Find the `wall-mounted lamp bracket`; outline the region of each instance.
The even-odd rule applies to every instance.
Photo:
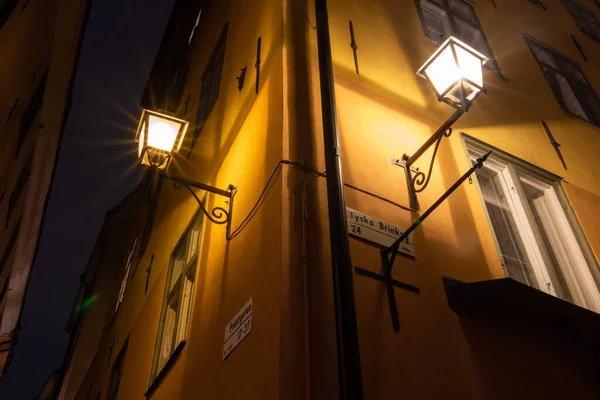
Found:
[[[475,170],[479,169],[487,159],[491,153],[491,151],[477,159],[475,164],[466,172],[427,210],[405,231],[400,235],[392,245],[381,249],[381,259],[383,274],[378,274],[359,267],[355,267],[355,273],[382,282],[386,285],[386,289],[393,328],[395,332],[400,332],[400,324],[395,295],[394,287],[409,291],[418,294],[420,293],[420,289],[407,283],[401,282],[393,279],[392,272],[400,244],[443,202],[466,180],[470,177]],[[405,169],[410,172],[410,167]]]
[[[206,217],[213,223],[220,225],[226,224],[226,237],[229,239],[231,224],[231,217],[233,209],[233,203],[234,197],[237,192],[237,187],[231,184],[225,190],[195,181],[191,180],[174,177],[163,174],[162,175],[167,179],[171,180],[176,188],[183,187],[189,191],[199,205],[201,210]],[[227,211],[224,207],[215,206],[209,213],[204,204],[192,188],[203,190],[227,198],[228,207]]]
[[[410,207],[417,210],[420,210],[417,194],[421,192],[428,186],[430,179],[434,163],[441,140],[445,137],[449,137],[452,133],[452,126],[466,111],[463,107],[456,110],[454,114],[412,155],[404,154],[402,160],[398,160],[393,164],[403,167],[405,170]],[[426,174],[413,166],[414,162],[422,156],[432,145],[435,145],[428,171]]]

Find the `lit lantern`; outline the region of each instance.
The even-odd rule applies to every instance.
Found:
[[[186,131],[189,124],[188,122],[168,115],[144,109],[138,127],[136,135],[136,139],[139,145],[139,162],[144,165],[148,165],[160,169],[165,169],[168,165],[172,157],[173,153],[179,151]]]
[[[418,75],[428,80],[435,91],[439,101],[443,101],[452,106],[467,111],[472,102],[484,90],[483,83],[483,65],[488,61],[487,57],[454,37],[449,37],[436,51],[418,71]]]

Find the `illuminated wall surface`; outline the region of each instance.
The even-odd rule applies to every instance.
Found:
[[[420,294],[395,289],[402,331],[393,332],[384,284],[354,274],[355,297],[365,398],[509,398],[599,399],[597,356],[598,268],[595,256],[600,249],[597,209],[600,199],[598,168],[600,103],[588,87],[600,89],[600,44],[593,37],[599,26],[583,32],[560,1],[531,2],[527,0],[479,1],[471,8],[466,3],[432,0],[419,5],[427,24],[427,38],[415,2],[390,0],[328,1],[338,119],[348,208],[405,229],[471,166],[467,144],[473,153],[490,147],[494,152],[486,167],[456,190],[412,235],[415,259],[397,257],[393,277],[420,288]],[[93,356],[79,364],[86,372],[62,398],[103,398],[117,392],[120,399],[223,398],[284,399],[337,397],[336,348],[325,178],[295,165],[277,165],[281,160],[302,161],[314,171],[325,171],[313,2],[257,0],[241,2],[221,1],[203,7],[198,28],[193,28],[203,2],[177,2],[144,99],[145,107],[171,106],[178,116],[192,122],[181,151],[169,168],[169,175],[186,177],[222,188],[237,184],[232,220],[233,237],[226,241],[226,227],[204,221],[196,261],[184,282],[194,287],[183,291],[178,322],[168,321],[171,299],[165,297],[171,256],[198,207],[188,192],[165,181],[159,189],[155,211],[143,216],[132,231],[143,232],[153,222],[145,251],[134,250],[138,271],[127,279],[123,299],[116,313],[107,311]],[[410,210],[404,170],[389,161],[414,152],[453,113],[414,72],[436,50],[435,38],[451,30],[492,59],[484,73],[486,90],[441,142],[428,187],[418,197],[422,211]],[[251,332],[223,359],[225,329],[251,299]],[[217,101],[206,118],[207,100],[201,101],[202,90],[215,90],[205,66],[218,64],[219,52],[213,52],[226,24],[228,29]],[[380,246],[350,237],[352,264],[380,273]],[[511,279],[452,297],[451,283],[488,281],[507,277]],[[111,294],[94,304],[116,305],[128,256],[124,253]],[[208,194],[206,207],[227,207],[224,198]],[[274,170],[274,177],[257,209],[247,218]],[[159,332],[184,326],[165,344]],[[414,164],[423,171],[428,170],[431,151]],[[350,20],[354,28],[359,75],[351,45]],[[591,0],[580,0],[594,14],[599,7]],[[246,71],[241,91],[237,87],[243,67]],[[91,323],[84,312],[79,327]],[[166,367],[155,367],[155,356]],[[260,36],[260,64],[256,52]]]
[[[64,124],[68,113],[71,92],[88,4],[87,0],[63,0],[26,1],[8,0],[0,2],[0,108],[0,377],[9,368],[11,356],[19,335],[21,312],[30,274],[38,243],[44,210]]]

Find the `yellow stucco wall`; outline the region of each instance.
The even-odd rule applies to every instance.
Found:
[[[539,339],[544,331],[524,333],[502,321],[491,326],[478,322],[464,323],[449,309],[441,278],[447,276],[468,282],[504,277],[477,185],[465,183],[414,232],[416,260],[397,259],[393,277],[421,288],[421,295],[395,290],[403,330],[396,335],[392,329],[384,286],[380,283],[354,275],[365,399],[380,399],[394,394],[408,398],[566,398],[597,398],[582,365],[569,358],[575,351]],[[474,7],[506,80],[486,70],[483,77],[488,90],[454,126],[454,134],[442,142],[428,188],[418,196],[424,211],[470,167],[460,131],[558,175],[596,196],[599,192],[596,155],[600,147],[598,128],[562,112],[522,35],[527,33],[580,63],[592,86],[600,90],[599,44],[581,33],[560,1],[546,1],[547,11],[526,1],[498,2],[498,10],[489,2],[477,2]],[[409,206],[403,169],[390,164],[390,160],[415,151],[454,110],[436,101],[433,91],[414,73],[436,48],[424,35],[414,2],[383,0],[369,2],[329,0],[329,10],[337,107],[345,182],[404,205]],[[328,248],[324,244],[314,257],[316,264],[311,276],[311,377],[313,398],[337,397],[336,358]],[[347,206],[404,228],[420,216],[346,187]],[[308,66],[313,90],[311,114],[315,136],[312,142],[318,170],[324,170],[321,129],[315,32],[307,25],[305,30],[310,54]],[[376,272],[381,270],[378,247],[350,238],[353,264]],[[313,186],[316,195],[314,208],[315,238],[328,239],[325,184],[321,181]],[[541,127],[542,118],[550,126],[569,168],[565,171]],[[358,48],[360,75],[355,73],[348,21],[353,22]],[[587,198],[573,205],[580,218],[590,212]],[[590,61],[585,63],[568,34],[576,35]],[[415,164],[425,170],[430,157],[426,154]],[[309,18],[314,25],[312,1],[307,4]],[[327,305],[327,315],[322,315],[323,305]],[[518,378],[528,373],[528,381]],[[585,231],[593,233],[588,223]]]
[[[193,398],[328,399],[337,397],[336,352],[325,179],[286,165],[281,168],[257,212],[239,235],[227,243],[224,227],[205,223],[187,344],[152,399]],[[365,398],[565,398],[597,398],[572,354],[578,350],[544,338],[543,330],[524,333],[507,321],[483,322],[460,319],[448,306],[441,278],[447,276],[468,282],[504,277],[477,185],[465,183],[414,232],[416,261],[398,258],[393,277],[421,288],[421,295],[396,291],[402,329],[397,335],[392,328],[383,284],[358,276],[354,279]],[[214,2],[198,34],[184,96],[190,95],[188,118],[192,123],[200,94],[200,77],[224,24],[230,22],[219,98],[189,160],[178,156],[168,172],[224,188],[229,184],[238,185],[232,224],[234,230],[250,212],[277,163],[283,159],[302,161],[318,171],[324,171],[314,10],[311,0],[256,0],[241,2]],[[558,0],[547,0],[547,11],[525,0],[508,0],[495,9],[490,2],[477,2],[475,9],[506,80],[486,70],[484,77],[488,91],[456,125],[453,136],[443,140],[429,187],[418,197],[425,210],[470,166],[460,131],[565,178],[573,187],[567,190],[579,219],[592,212],[589,205],[600,193],[600,182],[595,174],[598,129],[562,112],[522,36],[526,32],[579,62],[594,88],[600,89],[600,45],[581,33]],[[414,73],[436,48],[424,35],[414,2],[388,0],[358,1],[329,0],[334,72],[345,182],[403,205],[408,205],[404,171],[389,161],[415,151],[453,111],[436,101],[433,91]],[[151,240],[139,266],[142,272],[155,254],[148,293],[144,296],[145,274],[140,272],[128,283],[123,305],[106,334],[85,385],[92,384],[91,396],[105,392],[111,368],[107,353],[114,335],[113,360],[128,335],[129,344],[119,398],[142,399],[148,385],[170,253],[197,208],[189,194],[164,182]],[[347,206],[405,228],[420,215],[346,187]],[[252,296],[254,304],[252,332],[224,362],[222,358],[223,327]],[[374,271],[379,271],[379,248],[350,238],[353,264]],[[547,121],[570,168],[564,171],[539,122]],[[254,94],[254,65],[257,37],[262,36],[261,92]],[[347,21],[354,21],[361,75],[355,73]],[[590,62],[583,63],[568,34],[574,34],[585,49]],[[244,65],[248,67],[244,90],[238,93],[235,79]],[[223,198],[208,195],[208,208],[225,205]],[[588,236],[594,228],[581,223]],[[426,169],[427,155],[417,165]]]

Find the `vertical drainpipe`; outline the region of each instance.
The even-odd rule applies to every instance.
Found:
[[[332,264],[337,347],[339,390],[341,400],[362,399],[363,395],[355,303],[349,241],[347,229],[343,179],[338,127],[336,115],[335,96],[327,6],[327,0],[315,0],[321,101],[326,169],[327,193]]]

